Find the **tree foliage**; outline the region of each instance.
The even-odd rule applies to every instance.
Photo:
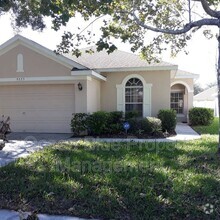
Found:
[[[203,90],[204,92],[204,88],[202,88],[202,86],[198,83],[194,83],[194,95],[196,95],[202,92]]]
[[[19,27],[27,27],[29,24],[35,30],[41,30],[45,28],[45,23],[44,18],[49,16],[52,20],[52,28],[58,30],[62,25],[66,25],[70,19],[80,13],[85,20],[102,18],[103,24],[100,28],[102,33],[99,40],[95,42],[98,50],[106,49],[110,53],[118,47],[112,41],[112,37],[129,43],[133,52],[140,51],[143,57],[150,61],[157,55],[160,55],[164,50],[171,49],[171,54],[174,55],[186,47],[187,41],[191,39],[193,33],[198,30],[203,26],[219,26],[220,12],[216,10],[220,2],[219,0],[198,0],[202,5],[205,13],[210,15],[205,18],[198,16],[198,12],[193,10],[195,4],[199,4],[192,0],[189,6],[189,0],[133,0],[85,0],[81,1],[75,0],[58,0],[54,1],[50,0],[4,0],[0,2],[0,13],[11,11],[15,18],[15,25]],[[62,41],[58,48],[57,52],[62,53],[67,53],[70,51],[76,55],[80,55],[78,48],[83,40],[89,42],[93,33],[87,32],[80,32],[80,34],[68,32],[63,34]],[[153,38],[150,33],[151,31],[158,32]],[[206,35],[211,32],[205,30]],[[195,18],[198,20],[191,20]]]

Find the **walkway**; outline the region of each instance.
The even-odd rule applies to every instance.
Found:
[[[173,137],[167,138],[168,140],[181,141],[181,140],[183,141],[199,139],[201,138],[201,136],[191,128],[188,124],[184,123],[178,123],[175,130],[177,134],[177,135]]]

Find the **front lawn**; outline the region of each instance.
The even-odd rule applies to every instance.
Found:
[[[90,218],[107,219],[218,219],[220,211],[220,159],[216,156],[217,137],[205,136],[200,140],[196,140],[189,142],[169,143],[147,143],[143,144],[133,143],[119,143],[111,144],[82,142],[61,144],[51,146],[42,151],[33,154],[25,159],[20,159],[16,162],[0,169],[0,208],[13,209],[27,211],[35,210],[42,213],[61,214]]]
[[[219,118],[217,117],[215,117],[213,123],[211,125],[205,126],[193,126],[193,129],[199,133],[200,134],[218,134],[219,126]]]

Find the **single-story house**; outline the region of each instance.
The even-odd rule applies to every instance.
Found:
[[[218,109],[218,91],[217,86],[212,86],[214,87],[209,88],[198,94],[194,96],[193,101],[193,106],[195,107],[199,107],[210,108],[214,110],[214,116],[218,117],[219,116]]]
[[[125,112],[134,110],[138,111],[141,116],[157,116],[159,110],[172,108],[177,111],[179,120],[183,121],[187,120],[188,109],[193,106],[193,82],[197,75],[178,70],[178,66],[165,62],[149,64],[136,55],[118,50],[109,55],[104,51],[91,54],[84,54],[78,58],[70,56],[57,55],[52,51],[18,34],[0,46],[0,115],[11,117],[11,129],[15,132],[33,132],[56,133],[65,133],[70,132],[70,122],[73,113],[80,113],[78,112],[90,113],[101,110],[108,111],[121,111]]]

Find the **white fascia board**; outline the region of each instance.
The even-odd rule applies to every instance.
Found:
[[[191,79],[198,79],[199,78],[199,74],[193,74],[189,75],[185,74],[186,75],[183,74],[181,75],[177,75],[176,74],[175,79],[188,79],[186,78]]]
[[[88,68],[84,66],[62,55],[58,55],[56,54],[51,50],[39,44],[20,35],[17,35],[15,36],[0,46],[0,55],[4,54],[5,53],[15,47],[20,44],[30,49],[43,55],[44,56],[49,58],[71,69],[74,67],[78,68],[79,69],[84,69]]]
[[[99,73],[104,72],[127,72],[131,71],[129,72],[136,71],[152,71],[163,70],[161,71],[166,70],[177,70],[178,68],[178,66],[177,65],[174,65],[170,66],[157,66],[141,67],[129,67],[113,68],[107,68],[95,69],[93,70]]]
[[[74,81],[85,80],[91,80],[91,77],[87,76],[60,76],[62,77],[57,76],[55,77],[26,77],[8,78],[0,78],[0,85],[14,85],[33,84],[69,84],[73,84],[76,82]]]
[[[76,71],[71,71],[71,75],[74,76],[88,76],[104,81],[106,81],[106,77],[105,77],[98,73],[92,70],[74,70]]]

